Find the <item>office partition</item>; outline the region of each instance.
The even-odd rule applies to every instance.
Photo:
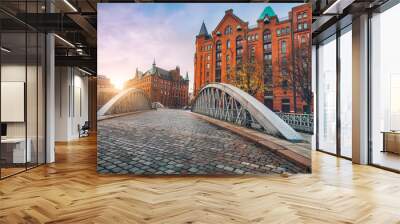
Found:
[[[0,120],[5,129],[1,139],[0,150],[0,179],[5,178],[45,163],[45,62],[45,34],[35,29],[22,21],[19,21],[10,14],[5,11],[1,11],[0,15],[2,19],[6,19],[14,23],[12,29],[5,23],[0,23],[0,44],[1,48],[0,65],[0,83],[1,100],[0,109],[1,111]],[[1,1],[0,6],[5,8],[10,7],[15,7],[21,17],[27,13],[36,13],[44,10],[42,7],[44,1],[21,1],[16,4],[11,3],[7,1]]]

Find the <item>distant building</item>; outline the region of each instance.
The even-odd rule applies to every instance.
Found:
[[[125,88],[133,87],[141,89],[145,91],[151,100],[151,102],[159,102],[166,107],[175,108],[181,108],[188,105],[188,92],[189,80],[187,72],[185,79],[181,75],[179,66],[172,70],[166,70],[156,66],[155,60],[151,69],[143,73],[137,69],[133,79],[128,80],[125,84]]]
[[[261,13],[255,26],[249,26],[249,23],[242,20],[234,14],[232,9],[226,10],[225,15],[211,34],[209,34],[203,21],[199,34],[196,37],[194,94],[197,95],[201,88],[209,83],[214,82],[231,83],[235,80],[234,69],[238,69],[243,63],[250,62],[258,63],[262,68],[262,81],[264,87],[254,95],[257,99],[274,111],[293,112],[295,103],[297,112],[311,111],[312,106],[304,102],[291,85],[289,72],[292,65],[296,61],[292,58],[293,54],[293,49],[297,49],[301,46],[308,46],[310,53],[311,51],[311,32],[312,14],[310,4],[305,4],[293,8],[289,13],[289,17],[285,19],[279,19],[272,8],[268,6]],[[308,68],[309,81],[311,86],[311,65]],[[309,60],[311,64],[311,52],[310,57],[300,59],[303,60]]]
[[[106,103],[114,96],[118,93],[118,90],[114,88],[113,84],[111,83],[110,79],[103,75],[98,75],[97,78],[97,110],[99,109]]]

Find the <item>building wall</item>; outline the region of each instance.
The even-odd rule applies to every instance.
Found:
[[[282,74],[281,65],[282,55],[286,55],[287,67],[289,72],[294,61],[292,58],[292,49],[297,47],[302,37],[306,38],[306,42],[310,44],[311,38],[311,8],[307,3],[300,6],[293,8],[286,20],[280,20],[276,17],[272,17],[267,24],[262,20],[258,20],[255,26],[250,26],[235,15],[231,9],[226,11],[223,18],[209,36],[199,34],[196,38],[196,51],[194,61],[195,78],[194,87],[194,94],[197,95],[201,88],[207,84],[213,82],[232,83],[235,78],[233,72],[227,74],[227,68],[234,69],[237,64],[237,45],[236,41],[239,36],[243,39],[242,44],[243,48],[242,59],[243,63],[248,63],[252,55],[252,48],[254,48],[254,61],[262,66],[263,71],[265,67],[264,54],[265,53],[263,35],[266,30],[270,30],[272,38],[271,42],[272,46],[272,77],[270,82],[266,82],[264,74],[260,78],[264,80],[265,85],[269,84],[273,92],[265,91],[263,87],[253,96],[267,105],[268,103],[266,99],[272,99],[271,109],[278,111],[282,111],[282,100],[288,100],[290,104],[290,112],[302,112],[305,103],[300,96],[293,91],[293,85],[290,85],[292,79],[287,75]],[[219,80],[217,76],[217,43],[221,42],[221,79]],[[286,53],[282,53],[281,47],[282,41],[286,41]],[[282,83],[286,79],[289,83],[288,87],[282,86]],[[232,32],[225,32],[228,26],[232,27]],[[311,83],[311,63],[309,63],[309,74]],[[301,16],[297,19],[299,14],[305,13],[306,17]],[[230,42],[230,48],[226,47],[228,39]],[[302,24],[308,24],[305,29]],[[301,30],[297,25],[301,23]],[[296,101],[296,109],[293,101]],[[236,29],[239,25],[241,29]],[[281,32],[283,28],[286,32]],[[311,43],[309,49],[311,53]],[[311,60],[311,54],[309,60]]]
[[[140,77],[136,77],[128,81],[125,86],[127,88],[133,87],[135,88],[142,89],[149,97],[152,102],[159,102],[167,107],[176,108],[181,108],[188,105],[188,89],[189,81],[182,79],[179,73],[179,68],[170,71],[171,76],[171,80],[164,79],[160,76],[156,75],[145,75]]]
[[[75,68],[69,67],[56,67],[56,77],[55,84],[56,88],[55,97],[55,141],[70,141],[79,137],[78,126],[82,126],[89,117],[89,111],[88,107],[89,103],[88,94],[89,96],[88,87],[88,77],[84,76],[80,71]]]

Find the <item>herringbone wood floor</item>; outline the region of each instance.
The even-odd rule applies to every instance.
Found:
[[[80,141],[57,145],[57,163],[43,166],[19,175],[0,181],[0,223],[177,223],[359,223],[400,223],[400,175],[371,167],[354,165],[348,161],[317,152],[313,152],[313,175],[296,175],[288,178],[279,176],[265,177],[161,177],[101,176],[96,173],[96,139],[92,137]]]

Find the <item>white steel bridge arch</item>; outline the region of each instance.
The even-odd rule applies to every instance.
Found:
[[[192,106],[192,112],[203,114],[215,118],[251,128],[259,129],[268,134],[294,142],[298,142],[303,141],[303,137],[277,115],[267,107],[255,98],[244,91],[232,85],[223,83],[211,83],[202,88],[197,96],[194,100]]]
[[[138,111],[143,110],[148,110],[152,108],[150,99],[144,91],[140,89],[133,88],[129,88],[124,90],[116,95],[112,98],[98,110],[97,114],[98,118],[110,115],[120,114]]]

